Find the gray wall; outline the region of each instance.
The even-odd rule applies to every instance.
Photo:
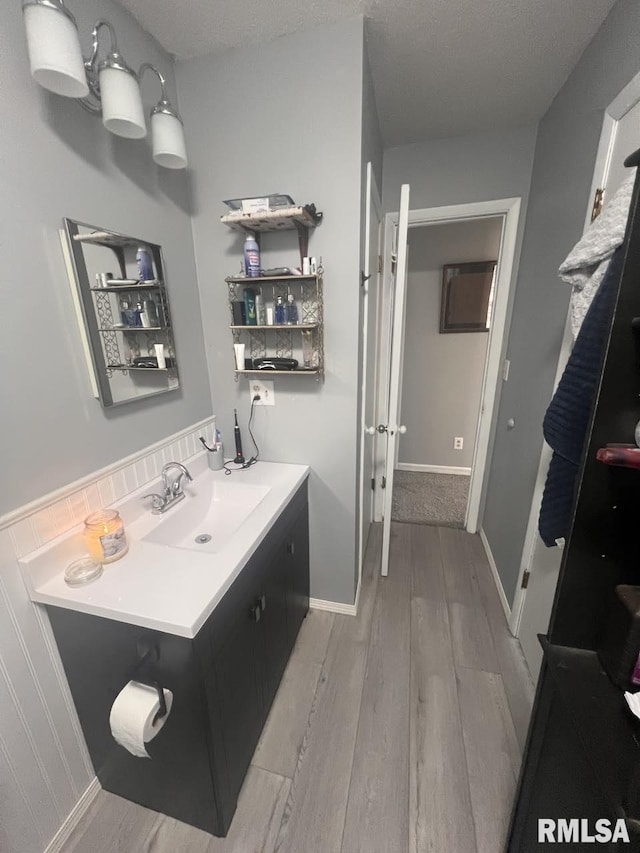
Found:
[[[0,265],[3,271],[0,347],[3,365],[0,431],[5,449],[2,474],[7,487],[0,492],[0,515],[106,465],[204,417],[211,413],[189,213],[189,175],[158,169],[151,159],[149,141],[121,140],[104,131],[100,119],[87,114],[75,101],[49,94],[31,81],[20,4],[6,4],[0,36],[3,72],[0,100],[3,120],[0,124],[0,182],[5,215],[0,244]],[[57,232],[65,216],[163,244],[182,384],[180,391],[106,412],[91,395]],[[119,5],[106,0],[74,4],[84,48],[88,49],[93,21],[106,16],[115,24],[122,53],[133,66],[146,59],[156,64],[169,78],[170,90],[174,90],[171,60]],[[158,100],[157,82],[144,78],[145,103],[150,106]],[[195,122],[186,132],[193,134],[198,126]]]
[[[409,248],[401,420],[408,428],[400,443],[399,462],[428,465],[471,467],[480,402],[488,333],[439,333],[443,265],[497,259],[499,250],[502,225],[502,218],[485,218],[474,221],[410,228],[408,242]],[[453,436],[462,436],[465,444],[462,451],[453,450]]]
[[[480,134],[457,138],[435,140],[387,149],[384,153],[383,186],[383,210],[398,211],[401,183],[411,184],[410,208],[416,209],[520,196],[525,210],[529,188],[536,133],[536,127],[532,126],[493,134]]]
[[[48,94],[30,81],[20,3],[5,4],[0,37],[2,64],[0,143],[0,182],[4,214],[0,240],[1,292],[0,347],[3,365],[0,422],[4,487],[0,496],[0,515],[152,443],[211,413],[188,203],[188,175],[162,173],[151,161],[149,143],[118,140],[103,130],[100,120],[89,115],[76,103]],[[30,518],[22,523],[23,536],[5,528],[0,518],[0,848],[5,853],[37,853],[45,849],[94,776],[45,614],[29,600],[16,559],[16,551],[30,541]],[[58,237],[64,215],[163,243],[183,386],[181,392],[106,413],[91,395]],[[135,66],[146,58],[165,72],[174,90],[171,60],[122,8],[109,0],[74,3],[85,51],[93,21],[105,16],[115,24],[124,56]],[[152,80],[145,80],[145,101],[150,106],[158,94]],[[51,526],[60,523],[51,511]]]
[[[604,109],[640,69],[640,5],[634,0],[620,0],[596,35],[540,124],[520,267],[508,349],[511,366],[510,381],[505,385],[501,400],[483,524],[509,601],[513,600],[542,442],[541,421],[551,396],[570,292],[557,279],[557,269],[582,233]],[[510,416],[516,420],[516,429],[507,432],[505,422]]]
[[[366,38],[362,56],[363,62],[362,79],[362,162],[365,168],[367,162],[371,161],[379,192],[381,193],[383,165],[383,147],[379,124],[375,95],[366,43]]]
[[[302,377],[275,377],[275,406],[256,408],[254,430],[263,459],[307,463],[313,470],[310,484],[312,591],[314,597],[344,602],[354,601],[358,342],[360,205],[361,200],[363,24],[360,18],[263,44],[178,64],[177,75],[182,110],[186,124],[199,127],[187,140],[190,159],[196,173],[193,226],[213,404],[227,447],[232,444],[232,412],[237,406],[242,426],[247,422],[250,402],[246,377],[235,383],[225,276],[237,272],[242,254],[242,238],[219,223],[225,198],[285,191],[300,203],[315,202],[326,218],[311,236],[310,252],[323,258],[325,270],[325,383]],[[295,232],[263,236],[263,265],[299,264]]]

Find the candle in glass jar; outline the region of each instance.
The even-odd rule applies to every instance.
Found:
[[[115,510],[101,510],[88,516],[85,520],[84,536],[87,550],[92,559],[103,564],[112,562],[124,556],[128,550],[128,545],[124,525],[119,513]]]

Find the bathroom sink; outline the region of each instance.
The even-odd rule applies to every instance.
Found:
[[[179,506],[167,511],[153,530],[143,537],[145,541],[167,546],[211,553],[219,552],[270,491],[270,487],[229,481],[230,477],[222,480],[209,479],[198,483],[197,487],[185,487],[186,496]]]

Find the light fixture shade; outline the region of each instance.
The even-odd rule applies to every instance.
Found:
[[[183,127],[179,119],[174,115],[164,112],[154,112],[151,119],[153,150],[153,159],[160,166],[172,169],[184,169],[188,164]]]
[[[77,29],[73,20],[65,12],[48,5],[31,4],[24,6],[24,16],[31,72],[33,78],[38,84],[55,93],[66,97],[79,98],[87,96],[89,92]]]
[[[106,65],[100,68],[99,77],[102,108],[103,124],[107,130],[121,137],[136,139],[146,136],[146,125],[139,84],[136,76],[128,71]]]

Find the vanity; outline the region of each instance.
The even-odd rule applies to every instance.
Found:
[[[101,578],[81,588],[64,584],[64,567],[79,548],[78,532],[22,560],[32,599],[46,607],[96,774],[104,789],[219,836],[226,835],[232,820],[240,789],[299,630],[309,606],[308,472],[306,466],[263,462],[225,478],[223,471],[209,472],[203,453],[186,462],[195,480],[185,485],[186,500],[163,516],[153,515],[135,492],[119,508],[127,527],[129,554],[106,567]],[[162,730],[146,744],[150,759],[135,757],[113,739],[108,718],[116,696],[130,680],[170,689],[174,700]]]

